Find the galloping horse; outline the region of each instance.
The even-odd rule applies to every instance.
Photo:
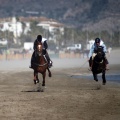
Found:
[[[34,72],[34,84],[35,84],[39,83],[38,74],[39,73],[43,74],[42,75],[43,81],[42,82],[42,86],[45,86],[45,81],[46,73],[46,69],[47,69],[49,73],[49,77],[53,76],[52,75],[50,70],[49,69],[47,60],[44,54],[43,55],[42,43],[39,42],[37,45],[37,48],[35,52],[36,60],[36,62],[34,63],[32,63],[33,68]]]
[[[102,73],[103,85],[107,84],[106,83],[106,79],[105,75],[106,71],[105,64],[105,59],[103,55],[104,55],[103,50],[103,48],[101,46],[97,48],[99,49],[96,51],[96,55],[93,60],[92,62],[92,56],[90,59],[90,64],[92,64],[92,70],[93,76],[95,81],[98,81],[97,74]]]

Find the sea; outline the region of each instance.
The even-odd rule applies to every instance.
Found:
[[[110,74],[108,75],[107,73],[106,78],[106,80],[109,81],[113,82],[120,83],[120,74]],[[90,75],[73,75],[72,77],[77,78],[80,79],[78,78],[86,79],[93,80],[93,75],[92,74]],[[98,74],[98,80],[102,80],[102,75],[100,74]]]

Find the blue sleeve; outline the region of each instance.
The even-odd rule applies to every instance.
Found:
[[[103,45],[103,50],[106,54],[107,50],[106,45],[104,43]]]
[[[89,60],[92,55],[94,51],[94,46],[93,44],[89,52],[89,56],[88,54]]]

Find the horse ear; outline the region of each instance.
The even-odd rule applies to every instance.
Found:
[[[97,47],[102,49],[104,47],[101,46],[99,46]]]
[[[101,46],[99,46],[98,49],[98,51],[103,51],[103,47]]]

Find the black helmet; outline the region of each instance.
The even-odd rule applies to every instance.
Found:
[[[100,43],[100,38],[96,38],[95,41],[95,43]]]
[[[40,43],[42,41],[42,37],[43,36],[39,35],[38,34],[37,39]]]

